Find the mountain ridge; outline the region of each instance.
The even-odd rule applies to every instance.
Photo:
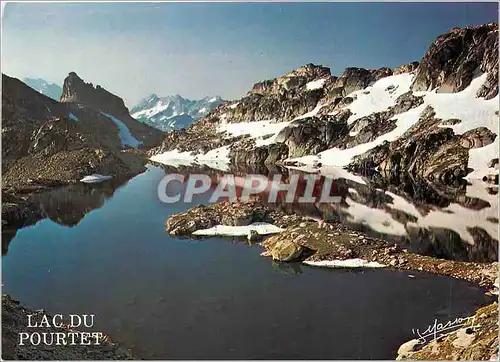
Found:
[[[62,93],[62,87],[57,84],[48,82],[40,78],[35,78],[27,77],[22,79],[23,82],[29,86],[42,94],[46,95],[54,100],[59,101]]]
[[[219,96],[207,96],[198,100],[194,100],[182,97],[178,94],[162,97],[160,97],[154,93],[143,99],[131,109],[130,114],[136,119],[151,126],[159,129],[163,131],[186,128],[200,118],[206,115],[213,109],[226,102]]]
[[[276,78],[255,83],[245,96],[240,99],[222,104],[183,131],[168,132],[162,145],[150,151],[151,159],[168,164],[169,159],[182,157],[185,162],[192,163],[217,159],[217,163],[282,164],[300,168],[309,167],[316,169],[324,165],[349,168],[354,171],[364,173],[385,172],[395,177],[405,171],[432,182],[449,184],[467,177],[498,180],[498,104],[493,101],[498,98],[498,23],[493,23],[453,29],[436,37],[420,60],[391,69],[386,67],[371,69],[348,67],[338,76],[331,75],[329,68],[310,63]]]

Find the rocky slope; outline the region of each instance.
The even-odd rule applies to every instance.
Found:
[[[57,101],[59,101],[63,90],[60,86],[54,83],[49,83],[43,79],[37,78],[25,78],[21,80],[32,88],[45,95]]]
[[[85,345],[79,344],[81,336],[75,337],[76,344],[71,346],[72,336],[70,333],[89,331],[77,331],[72,329],[51,327],[38,327],[28,328],[28,315],[33,315],[32,320],[40,324],[41,319],[46,313],[42,310],[37,310],[21,305],[20,302],[9,295],[2,295],[2,360],[130,360],[134,358],[129,351],[121,347],[115,343],[107,336],[99,340],[99,345]],[[49,343],[53,335],[50,333],[63,333],[68,345],[57,345],[55,342],[51,345],[42,346],[37,344],[37,346],[27,343],[23,345],[19,345],[19,333],[33,333],[36,332],[40,334],[46,333]],[[48,320],[52,322],[52,316],[47,315]]]
[[[176,129],[186,128],[198,119],[206,115],[212,110],[225,102],[220,96],[212,97],[208,97],[198,100],[185,99],[179,95],[169,96],[160,98],[155,94],[144,99],[131,109],[131,114],[135,119],[166,132]]]
[[[382,172],[389,174],[409,173],[413,176],[444,184],[450,183],[465,177],[498,182],[498,164],[495,160],[499,152],[498,127],[498,23],[453,30],[438,37],[430,46],[419,62],[412,62],[393,69],[386,68],[374,69],[348,68],[339,76],[333,76],[327,67],[309,64],[274,79],[256,83],[244,98],[223,104],[186,129],[169,133],[161,146],[150,151],[153,160],[165,163],[180,159],[194,163],[208,163],[206,161],[256,163],[282,163],[298,166],[326,165],[349,168],[358,172]]]
[[[85,176],[93,174],[108,175],[118,179],[128,178],[143,171],[147,160],[142,150],[134,149],[157,145],[163,137],[163,133],[131,118],[121,99],[100,88],[96,90],[72,73],[66,80],[62,98],[65,102],[58,102],[36,91],[17,79],[2,74],[2,197],[9,202],[2,204],[2,219],[4,223],[23,223],[38,215],[38,210],[23,198],[22,194],[59,186],[64,184],[77,182]]]
[[[124,149],[120,135],[120,130],[115,123],[90,105],[57,102],[35,91],[17,79],[2,75],[2,168],[3,188],[18,188],[45,181],[50,185],[79,179],[83,176],[95,173],[116,175],[135,174],[141,169],[144,161],[133,160],[132,153]],[[134,120],[136,129],[141,131],[136,133],[147,144],[154,144],[162,134]],[[66,95],[72,88],[65,82]],[[74,92],[74,97],[78,96],[79,92]]]
[[[487,306],[478,309],[470,319],[459,328],[433,340],[425,345],[419,344],[417,340],[408,341],[399,348],[397,360],[487,360],[494,361],[499,359],[498,348],[499,343],[498,338],[498,303],[495,302]]]

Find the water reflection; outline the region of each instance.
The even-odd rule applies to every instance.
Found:
[[[28,201],[36,205],[39,210],[40,220],[47,218],[62,226],[70,227],[74,227],[80,223],[88,213],[103,206],[107,199],[111,198],[117,189],[125,185],[129,180],[125,178],[115,178],[100,183],[90,184],[80,183],[72,184],[41,192],[32,194],[28,197]],[[9,244],[16,236],[18,228],[2,228],[2,255],[7,255]]]
[[[498,257],[498,201],[495,195],[498,188],[479,181],[457,183],[450,186],[432,184],[406,176],[396,179],[386,179],[377,174],[370,178],[356,176],[339,169],[322,169],[319,174],[318,191],[329,179],[333,179],[330,196],[339,196],[339,203],[319,203],[319,192],[313,192],[316,202],[300,203],[296,200],[304,193],[307,172],[262,166],[255,168],[236,166],[226,172],[205,167],[164,167],[166,173],[180,173],[186,176],[195,173],[202,173],[211,177],[212,187],[207,193],[212,193],[219,181],[225,174],[232,173],[238,178],[250,174],[259,174],[265,176],[271,181],[275,175],[280,174],[284,182],[293,172],[301,175],[293,202],[286,202],[286,192],[279,192],[276,202],[269,202],[270,187],[258,194],[262,203],[285,212],[347,224],[352,228],[389,241],[399,243],[413,252],[442,258],[469,261],[496,261]],[[241,197],[243,180],[237,186],[237,195]]]
[[[263,203],[288,213],[294,213],[308,217],[344,223],[352,228],[389,241],[398,243],[414,252],[448,259],[478,261],[496,261],[498,257],[498,202],[496,194],[499,189],[480,181],[449,186],[439,186],[408,178],[386,180],[378,175],[362,178],[337,169],[322,169],[318,181],[318,190],[329,180],[333,180],[329,196],[339,196],[339,203],[319,203],[319,191],[315,191],[316,202],[300,203],[296,200],[304,193],[306,172],[263,166],[252,168],[234,165],[230,171],[215,170],[208,167],[174,167],[162,166],[165,173],[180,173],[186,176],[193,173],[201,173],[211,177],[212,187],[207,194],[213,191],[224,174],[232,173],[238,178],[250,174],[264,175],[271,181],[274,175],[281,175],[284,182],[293,172],[300,175],[298,190],[292,203],[286,201],[286,192],[279,192],[276,202],[268,202],[270,187],[258,195]],[[91,211],[100,208],[127,180],[112,179],[99,184],[75,184],[33,195],[29,199],[38,205],[43,216],[63,226],[74,227]],[[16,230],[3,230],[2,254],[7,253],[8,243],[16,236]],[[242,183],[237,188],[237,194],[241,195]],[[201,195],[201,199],[207,199],[207,195]]]
[[[118,188],[126,184],[127,179],[111,179],[100,183],[92,184],[78,183],[51,190],[37,194],[31,195],[31,201],[39,205],[42,215],[63,226],[74,227],[91,211],[99,208],[103,206],[106,200],[113,196],[113,195]]]

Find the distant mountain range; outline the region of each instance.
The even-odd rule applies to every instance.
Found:
[[[57,101],[59,101],[63,90],[62,87],[54,83],[49,83],[43,79],[37,78],[24,78],[23,81],[26,84],[37,91]]]
[[[218,106],[226,102],[220,96],[208,97],[198,100],[192,100],[184,98],[179,95],[160,97],[154,94],[144,99],[138,104],[130,110],[131,116],[138,120],[163,131],[170,131],[176,129],[186,128],[198,119],[206,115],[212,110]]]

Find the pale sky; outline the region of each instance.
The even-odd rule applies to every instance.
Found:
[[[415,60],[420,60],[430,43],[439,35],[456,26],[475,25],[498,20],[498,7],[496,3],[239,3],[185,3],[8,3],[4,10],[2,25],[2,72],[18,78],[35,77],[62,85],[64,79],[71,70],[77,72],[85,81],[100,85],[123,98],[130,107],[153,92],[161,96],[179,94],[188,98],[199,98],[210,95],[220,95],[226,99],[239,99],[258,81],[275,77],[310,62],[330,67],[334,75],[340,74],[344,68],[351,66],[371,68],[386,66],[393,67]]]

